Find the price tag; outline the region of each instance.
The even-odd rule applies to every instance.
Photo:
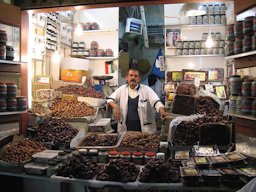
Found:
[[[164,56],[159,56],[160,72],[161,71],[165,71],[165,65],[164,60]]]

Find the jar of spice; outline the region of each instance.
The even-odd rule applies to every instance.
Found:
[[[17,92],[17,85],[13,83],[7,83],[7,97],[10,98],[14,97],[15,99]]]
[[[203,21],[202,16],[197,16],[197,24],[199,25],[203,23]]]
[[[118,159],[119,157],[119,152],[117,151],[108,151],[108,160],[111,161],[115,159]]]
[[[106,49],[105,54],[107,57],[112,57],[113,56],[113,52],[112,49]]]
[[[100,163],[104,163],[105,165],[108,161],[108,154],[107,150],[99,150],[98,157],[98,162]]]
[[[92,41],[91,44],[91,49],[96,50],[94,49],[98,49],[98,45],[97,41]]]
[[[156,155],[154,152],[148,151],[147,151],[144,156],[145,165],[146,164],[147,164],[149,160],[153,159],[157,156]]]
[[[199,41],[195,41],[195,48],[199,48],[197,49],[201,48],[201,42]]]
[[[124,160],[131,161],[131,153],[128,151],[123,151],[121,152],[120,153],[120,158]]]
[[[143,156],[142,152],[138,151],[134,151],[136,152],[133,152],[132,157],[133,162],[137,165],[143,165]]]
[[[19,111],[23,111],[27,110],[27,101],[26,97],[22,96],[16,98],[17,100],[17,110]]]

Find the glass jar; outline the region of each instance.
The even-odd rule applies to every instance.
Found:
[[[48,162],[48,167],[46,173],[47,176],[49,177],[53,175],[57,172],[59,166],[58,166],[56,161],[52,160]]]
[[[92,22],[91,29],[94,30],[98,30],[99,28],[99,27],[98,23],[94,22]]]
[[[236,111],[236,106],[237,96],[230,96],[230,100],[229,98],[230,102],[230,112],[231,112],[235,113]]]
[[[216,32],[215,35],[215,40],[221,40],[221,33],[220,32]]]
[[[115,159],[118,159],[120,155],[118,151],[108,151],[108,160],[111,161]]]
[[[219,54],[220,54],[224,55],[225,53],[225,51],[223,47],[220,47],[219,50]]]
[[[106,49],[105,54],[107,57],[112,57],[113,56],[113,52],[112,49]]]
[[[120,153],[120,158],[124,160],[131,161],[131,153],[128,151],[123,151],[121,152]]]
[[[252,103],[252,115],[255,116],[256,116],[256,99],[255,97]]]
[[[103,49],[98,49],[97,51],[97,55],[98,57],[102,57],[105,56],[105,53]]]
[[[225,3],[222,3],[220,7],[221,13],[221,14],[225,14],[226,12],[226,7]]]
[[[195,48],[199,48],[197,49],[201,48],[201,42],[199,41],[195,41]]]
[[[82,49],[86,48],[85,47],[85,42],[79,42],[79,43],[78,47]]]
[[[250,98],[248,98],[244,97],[243,99],[242,97],[241,112],[242,114],[249,115],[252,113],[252,104],[253,100]]]
[[[194,55],[194,49],[192,48],[191,47],[188,51],[188,55]]]
[[[6,31],[2,30],[0,30],[0,44],[2,45],[6,45],[7,41],[7,35]]]
[[[234,26],[234,33],[235,37],[239,37],[242,38],[243,36],[243,21],[236,21],[236,22]]]
[[[159,153],[156,153],[156,158],[160,158],[165,159],[165,154],[161,152],[157,152]]]
[[[252,50],[256,50],[256,31],[255,31],[253,36],[252,37]]]
[[[72,48],[78,48],[79,46],[78,42],[73,42],[72,44]]]
[[[176,49],[176,55],[182,55],[182,49]]]
[[[209,4],[207,10],[208,8],[207,12],[208,10],[208,14],[214,14],[214,10],[213,5],[210,4],[210,6]]]
[[[199,25],[203,23],[203,21],[202,16],[197,16],[197,24]]]
[[[13,83],[7,83],[7,97],[10,98],[15,98],[17,94],[17,85]]]
[[[227,40],[233,40],[234,38],[234,24],[229,24],[227,25],[227,29],[226,36]]]
[[[242,39],[240,38],[235,38],[234,47],[234,54],[237,54],[242,53],[242,46],[243,48]]]
[[[157,156],[156,155],[154,152],[148,151],[147,151],[144,156],[145,165],[146,164],[147,164],[149,160],[153,159]]]
[[[91,44],[91,49],[96,50],[94,49],[98,49],[98,45],[97,41],[92,41]]]
[[[188,55],[188,49],[183,49],[182,51],[182,55]]]
[[[0,58],[1,60],[5,60],[6,58],[6,46],[5,45],[1,45],[0,43]]]
[[[246,52],[251,51],[252,47],[252,40],[250,39],[252,39],[251,35],[244,35],[243,42],[243,52]]]
[[[182,48],[185,49],[189,48],[189,44],[188,41],[183,41],[183,45]]]
[[[159,148],[159,152],[161,152],[165,154],[166,156],[168,152],[168,142],[162,141],[160,141]]]
[[[137,165],[143,165],[143,156],[142,152],[138,151],[136,151],[132,153],[132,158],[133,162]]]
[[[191,17],[191,23],[192,25],[196,25],[197,24],[197,20],[196,16],[192,16],[194,17]]]
[[[243,33],[246,34],[251,35],[251,34],[253,31],[253,22],[254,16],[248,16],[250,17],[246,17],[243,21]]]
[[[214,14],[216,15],[221,14],[221,9],[219,4],[215,4],[214,7]]]
[[[200,49],[196,48],[194,51],[195,56],[196,55],[200,55]]]
[[[176,48],[180,48],[180,50],[183,46],[183,45],[182,41],[177,41],[176,46]]]
[[[195,41],[189,41],[189,48],[195,48]]]
[[[202,38],[202,40],[207,40],[208,34],[209,33],[203,33]]]
[[[206,49],[205,48],[201,48],[200,53],[202,55],[206,55],[207,53]]]
[[[98,161],[98,150],[96,149],[89,149],[88,153],[90,157],[91,160],[97,163]]]
[[[219,47],[220,47],[224,48],[225,46],[225,41],[224,40],[220,40],[219,43]]]
[[[203,24],[209,24],[209,20],[208,15],[204,15],[203,18]]]
[[[209,24],[214,24],[215,19],[214,15],[210,15],[209,18]]]
[[[220,48],[217,47],[213,48],[213,53],[214,55],[218,55],[219,53],[219,49]]]
[[[232,40],[228,40],[227,43],[226,47],[226,51],[225,51],[227,55],[233,55],[234,53],[234,41]]]
[[[217,24],[221,24],[221,16],[219,15],[215,15],[214,18],[214,23]]]
[[[226,15],[222,14],[224,15],[221,15],[221,23],[222,25],[226,25],[227,21],[226,19]]]
[[[108,161],[108,154],[107,150],[99,150],[98,157],[98,162],[100,163],[104,163],[105,165]]]

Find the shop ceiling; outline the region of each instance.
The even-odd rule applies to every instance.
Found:
[[[121,7],[128,6],[149,5],[169,4],[180,3],[186,3],[207,2],[224,2],[228,0],[138,0],[85,0],[57,0],[59,1],[53,0],[33,0],[19,1],[18,0],[14,1],[15,5],[20,7],[24,10],[28,10],[33,9],[38,11],[42,11],[38,9],[44,9],[43,11],[62,11],[69,10],[73,8],[74,9],[73,5],[74,6],[79,6],[75,8],[77,9],[100,8],[107,7]]]

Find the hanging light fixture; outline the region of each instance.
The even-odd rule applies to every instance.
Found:
[[[196,3],[185,3],[182,7],[180,11],[180,16],[197,16],[206,14],[206,10],[205,6],[202,5],[204,4]]]

